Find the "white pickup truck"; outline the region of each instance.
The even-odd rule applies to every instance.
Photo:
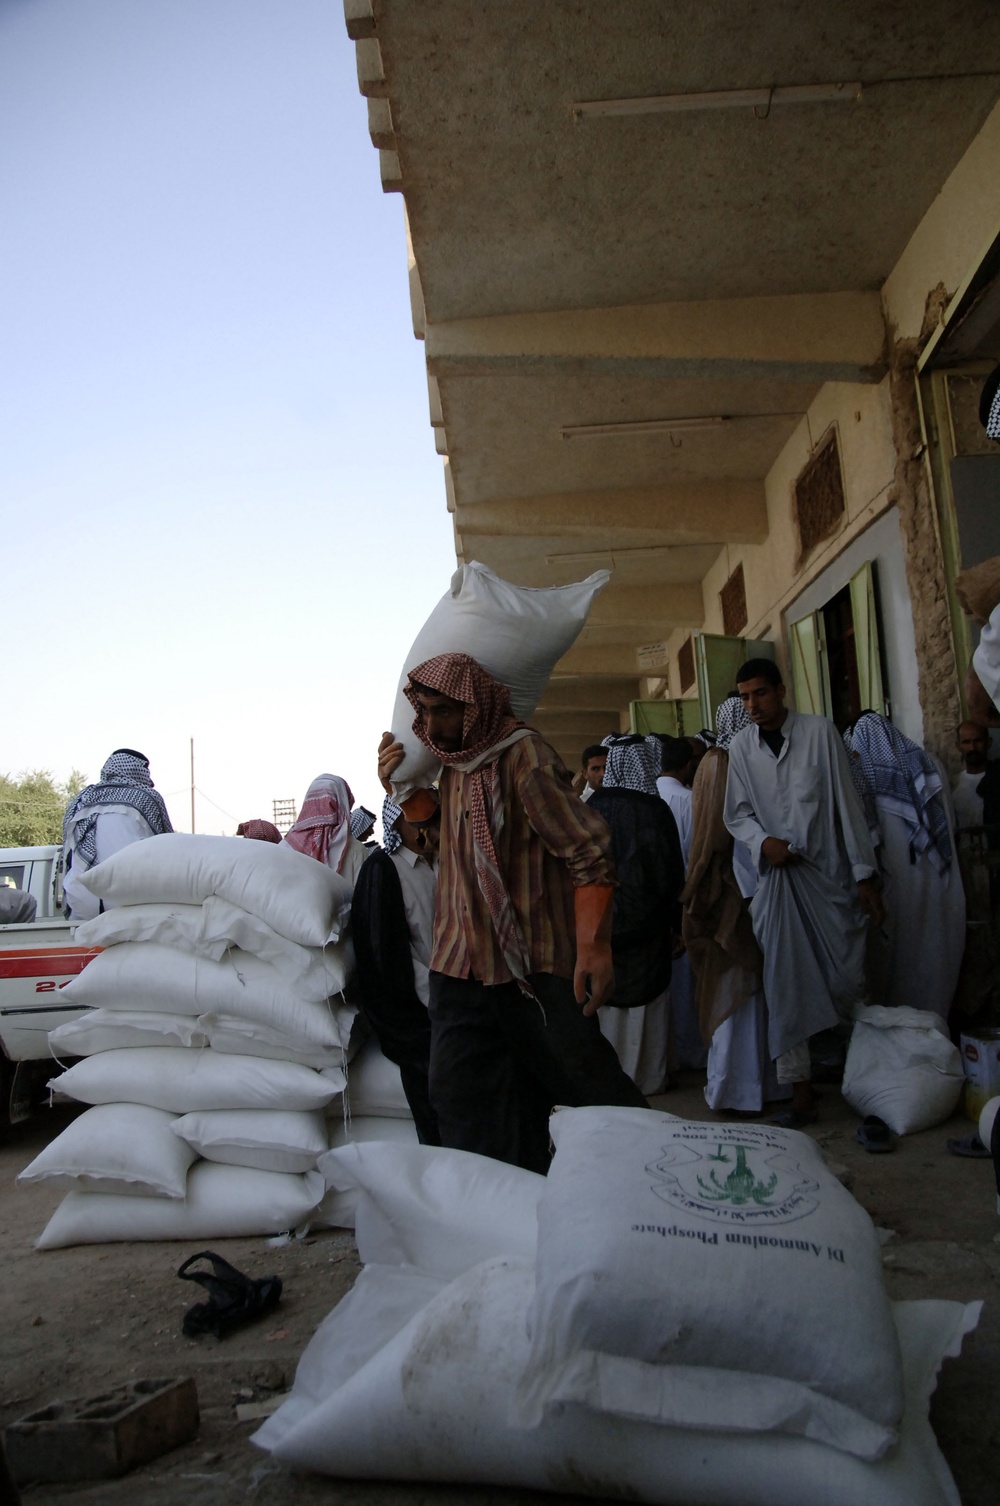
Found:
[[[0,885],[29,894],[37,903],[34,921],[0,925],[0,1128],[29,1116],[52,1060],[47,1038],[49,1030],[81,1014],[81,1007],[63,1006],[59,992],[100,950],[74,944],[75,922],[62,918],[62,848],[55,846],[0,849]]]

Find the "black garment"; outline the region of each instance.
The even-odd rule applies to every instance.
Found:
[[[512,982],[492,986],[431,972],[429,1013],[432,1027],[430,1094],[444,1146],[481,1154],[545,1174],[549,1165],[548,1116],[555,1105],[576,1106],[607,1104],[647,1108],[646,1100],[622,1069],[614,1049],[602,1034],[596,1017],[584,1017],[569,980],[549,974],[535,974],[529,979],[538,999],[530,999]]]
[[[375,1032],[384,1055],[400,1068],[402,1083],[421,1144],[441,1145],[437,1122],[428,1094],[431,1030],[427,1010],[415,990],[408,927],[399,876],[391,857],[378,848],[363,862],[355,887],[351,915],[351,929],[357,963],[361,1011]]]
[[[983,820],[987,849],[992,854],[1000,851],[1000,760],[991,760],[987,764],[983,777],[976,787],[976,793],[983,799]],[[989,868],[991,900],[994,906],[1000,903],[1000,865]]]
[[[769,748],[774,755],[776,759],[780,756],[781,749],[784,741],[784,734],[780,729],[768,730],[761,728],[759,730],[760,738]]]
[[[669,986],[671,975],[671,930],[679,933],[681,922],[679,895],[685,880],[685,867],[676,823],[669,806],[660,797],[625,788],[598,788],[589,805],[605,818],[612,832],[612,849],[619,883],[614,896],[612,947],[615,975],[615,994],[610,1002],[617,1007],[635,1007],[649,1003]]]

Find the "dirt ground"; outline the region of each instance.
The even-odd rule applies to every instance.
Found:
[[[0,1150],[0,1249],[3,1255],[5,1317],[0,1355],[0,1425],[57,1400],[93,1396],[127,1379],[195,1376],[202,1422],[198,1439],[118,1481],[27,1487],[24,1506],[134,1506],[223,1506],[248,1500],[262,1506],[552,1506],[552,1495],[488,1488],[396,1485],[290,1476],[247,1442],[257,1424],[235,1420],[236,1404],[265,1400],[290,1386],[299,1355],[317,1324],[350,1287],[359,1268],[351,1235],[329,1231],[274,1250],[262,1238],[219,1241],[219,1252],[250,1275],[281,1274],[285,1293],[277,1313],[223,1341],[185,1339],[180,1332],[183,1312],[200,1294],[174,1274],[196,1247],[186,1243],[89,1246],[39,1253],[31,1247],[62,1194],[14,1187],[14,1177],[62,1128],[75,1111],[63,1106],[11,1130]],[[869,1156],[854,1142],[855,1117],[832,1087],[826,1089],[815,1136],[831,1165],[882,1228],[896,1231],[883,1252],[888,1289],[892,1298],[986,1299],[983,1319],[959,1360],[946,1362],[931,1409],[935,1430],[958,1484],[963,1506],[996,1506],[996,1453],[1000,1440],[1000,1238],[991,1163],[947,1155],[945,1140],[974,1128],[966,1119],[900,1141],[892,1155]],[[687,1117],[710,1120],[694,1075],[656,1105]]]

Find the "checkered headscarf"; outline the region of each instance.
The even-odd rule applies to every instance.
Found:
[[[284,838],[286,844],[340,872],[345,858],[350,834],[349,817],[353,799],[348,783],[338,776],[323,774],[314,779],[308,788],[298,818]]]
[[[375,814],[361,805],[350,814],[350,832],[355,839],[363,842],[373,829],[376,822]]]
[[[391,857],[402,844],[402,838],[396,827],[398,822],[403,816],[403,811],[393,800],[391,796],[387,795],[384,800],[381,813],[382,833],[382,845],[385,852]]]
[[[867,711],[842,736],[849,755],[851,774],[863,802],[870,832],[876,845],[881,841],[877,810],[878,801],[907,824],[912,852],[919,854],[927,852],[939,872],[946,873],[951,867],[951,841],[940,776],[926,752],[878,713]]]
[[[732,692],[718,707],[716,713],[717,747],[727,752],[734,737],[745,728],[752,725],[750,717],[738,693]]]
[[[662,766],[662,752],[659,740],[655,735],[644,736],[627,734],[620,736],[611,735],[603,738],[602,745],[608,750],[602,789],[622,788],[653,795],[657,794],[657,782]]]
[[[492,677],[471,655],[449,652],[411,668],[405,694],[417,713],[411,730],[442,764],[457,768],[467,781],[467,797],[471,814],[477,882],[488,906],[501,952],[511,973],[524,992],[531,992],[526,982],[531,967],[527,947],[499,863],[495,842],[505,820],[496,760],[525,727],[513,715],[508,688]],[[426,734],[414,682],[464,704],[462,748],[448,753],[435,746]]]
[[[169,833],[173,830],[163,799],[154,789],[147,760],[143,756],[127,750],[118,750],[110,756],[101,769],[100,782],[86,787],[68,805],[63,820],[63,842],[65,847],[73,839],[73,864],[86,871],[96,862],[96,832],[99,807],[114,806],[130,806],[144,818],[153,834]]]

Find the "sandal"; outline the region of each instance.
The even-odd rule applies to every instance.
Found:
[[[976,1132],[968,1135],[948,1140],[946,1146],[948,1152],[956,1156],[971,1158],[986,1159],[991,1159],[991,1151],[983,1143]]]
[[[221,1339],[240,1327],[265,1315],[278,1305],[282,1291],[282,1280],[276,1275],[254,1280],[241,1273],[221,1257],[210,1251],[204,1251],[189,1257],[176,1272],[178,1277],[202,1285],[209,1293],[209,1301],[195,1304],[184,1316],[182,1330],[185,1336],[194,1337],[209,1333]],[[199,1260],[208,1260],[213,1271],[190,1271],[190,1267]]]
[[[892,1136],[888,1126],[879,1117],[872,1115],[865,1118],[861,1124],[857,1126],[855,1137],[857,1141],[868,1153],[886,1153],[894,1150]]]

